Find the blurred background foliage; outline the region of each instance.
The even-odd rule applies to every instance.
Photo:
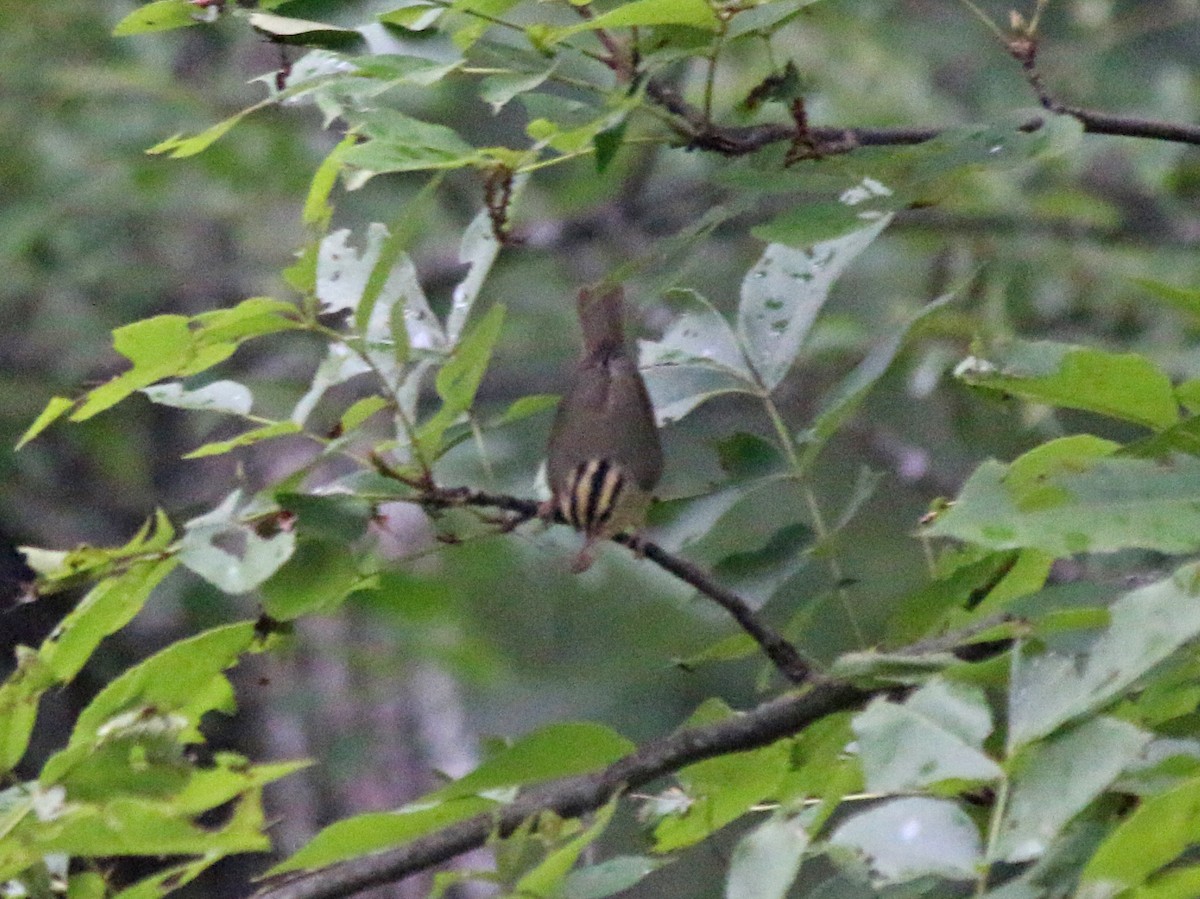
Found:
[[[982,458],[1008,459],[1052,436],[1080,429],[1128,440],[1114,423],[1078,413],[1051,413],[971,392],[946,376],[976,338],[1041,337],[1146,353],[1179,380],[1200,376],[1196,321],[1138,287],[1138,278],[1194,287],[1200,262],[1200,153],[1176,144],[1087,135],[1071,153],[1016,170],[963,172],[921,208],[905,211],[839,282],[802,359],[778,393],[784,416],[799,428],[862,355],[929,300],[953,290],[953,306],[878,386],[855,423],[832,442],[810,477],[818,501],[835,520],[869,468],[881,479],[828,558],[806,558],[786,584],[791,625],[805,649],[822,658],[880,639],[895,605],[926,577],[926,560],[912,530],[934,497],[952,495]],[[174,132],[195,133],[262,97],[260,78],[296,56],[229,24],[117,40],[109,33],[132,3],[0,0],[0,442],[11,447],[51,395],[71,395],[120,371],[110,330],[166,311],[193,314],[257,295],[292,296],[279,275],[307,239],[299,214],[312,171],[336,141],[310,106],[274,108],[253,115],[201,156],[176,161],[143,152]],[[622,553],[607,553],[594,575],[575,579],[560,562],[571,535],[548,533],[439,546],[420,517],[398,508],[379,542],[400,552],[430,546],[400,603],[377,595],[326,618],[305,619],[289,651],[242,665],[239,716],[214,723],[214,741],[265,758],[321,757],[327,763],[275,786],[281,849],[294,849],[320,825],[351,812],[393,807],[431,787],[435,769],[458,775],[476,763],[481,739],[571,717],[603,721],[636,741],[663,732],[709,695],[737,704],[753,700],[759,663],[675,664],[733,631],[723,616]],[[182,452],[227,434],[221,421],[162,408],[137,397],[80,426],[54,428],[18,453],[0,453],[0,535],[5,545],[5,596],[0,618],[0,662],[47,633],[73,597],[19,603],[24,571],[10,545],[120,544],[157,505],[179,522],[213,506],[238,481],[253,489],[282,476],[305,451],[284,441],[243,454],[179,463]],[[577,346],[573,292],[689,223],[698,207],[723,190],[716,176],[727,162],[700,152],[630,149],[601,175],[588,158],[542,171],[530,182],[515,221],[525,243],[503,252],[483,295],[508,307],[508,321],[479,398],[485,412],[529,393],[557,392]],[[811,6],[772,48],[796,62],[813,124],[959,124],[985,120],[1037,105],[1019,67],[965,4],[951,0],[831,0]],[[1200,5],[1193,0],[1061,0],[1045,11],[1040,68],[1051,93],[1070,104],[1175,121],[1194,121],[1199,100]],[[134,625],[113,638],[73,688],[54,698],[62,719],[129,661],[199,627],[255,612],[254,598],[229,598],[176,573]],[[770,431],[742,398],[725,397],[666,431],[669,466],[663,497],[689,496],[723,479],[721,444],[735,431]],[[458,277],[457,238],[483,200],[478,178],[458,172],[434,198],[412,251],[423,286],[441,312]],[[469,444],[446,460],[440,478],[531,495],[550,416],[488,435],[486,468]],[[728,313],[761,244],[748,233],[760,213],[731,219],[697,247],[684,280]],[[282,415],[303,392],[321,348],[290,337],[256,343],[236,357],[237,374]],[[468,123],[475,144],[519,139],[519,117],[493,113],[471,93],[445,84],[410,101],[429,120]],[[385,175],[338,199],[334,226],[397,221],[424,182],[421,175]],[[719,849],[705,843],[692,866],[672,865],[630,895],[717,896]],[[723,116],[764,77],[762,49],[749,45],[723,59],[716,97]],[[278,13],[355,25],[395,4],[294,0]],[[648,334],[665,323],[664,308],[635,282],[630,289]],[[28,772],[63,736],[43,727]],[[753,588],[754,560],[724,573]],[[1004,23],[1007,6],[981,2],[987,13]],[[394,887],[392,895],[422,895],[420,883]],[[227,895],[212,879],[195,894]],[[762,203],[805,202],[804,192]]]

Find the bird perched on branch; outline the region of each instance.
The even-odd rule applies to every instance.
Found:
[[[583,353],[575,367],[552,428],[547,453],[547,475],[553,498],[542,509],[545,518],[559,513],[565,521],[585,534],[585,543],[571,568],[578,573],[590,567],[597,542],[640,528],[663,467],[663,454],[648,392],[624,336],[624,293],[619,285],[580,290],[577,306],[583,335]]]

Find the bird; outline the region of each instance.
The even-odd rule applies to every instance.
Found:
[[[591,566],[598,543],[624,533],[636,532],[644,523],[654,488],[663,473],[663,454],[650,396],[627,343],[624,327],[624,292],[620,284],[581,289],[577,303],[584,349],[573,370],[566,393],[560,402],[548,441],[546,471],[552,497],[542,508],[543,518],[552,519],[556,514],[585,535],[585,542],[571,567],[577,574]]]

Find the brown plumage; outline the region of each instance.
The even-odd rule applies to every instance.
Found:
[[[553,497],[546,514],[558,511],[564,519],[586,535],[586,542],[573,567],[579,572],[591,565],[594,543],[640,527],[663,467],[662,451],[648,392],[625,340],[623,320],[623,289],[619,286],[580,290],[578,308],[583,335],[583,353],[572,374],[568,389],[559,406],[548,445],[547,474]]]

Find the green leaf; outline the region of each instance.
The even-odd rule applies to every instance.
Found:
[[[561,30],[561,35],[565,36],[587,30],[666,25],[683,25],[715,32],[720,25],[712,6],[705,0],[634,0],[588,20]]]
[[[1011,680],[1008,744],[1011,753],[1016,748],[1053,732],[1058,726],[1105,706],[1141,676],[1200,633],[1200,572],[1194,564],[1178,569],[1171,577],[1126,593],[1111,605],[1111,622],[1107,630],[1094,641],[1085,653],[1076,656],[1053,651],[1038,653],[1026,651],[1014,656]]]
[[[40,700],[44,693],[57,682],[52,671],[33,651],[25,647],[17,647],[17,668],[0,686],[0,771],[6,774],[18,764],[26,752],[36,719]]]
[[[343,819],[326,827],[292,856],[270,869],[264,876],[271,877],[288,872],[322,867],[340,861],[395,847],[473,816],[491,811],[499,807],[496,802],[475,797],[466,797],[430,805],[415,804],[392,812],[374,812]]]
[[[809,842],[808,834],[795,818],[777,814],[761,824],[741,839],[733,851],[726,882],[725,899],[785,899],[794,880]]]
[[[633,743],[603,725],[587,722],[565,722],[544,727],[526,735],[488,759],[472,772],[423,798],[421,803],[466,797],[547,780],[592,772],[611,764],[635,748]]]
[[[278,421],[255,428],[229,439],[207,443],[185,454],[182,459],[194,459],[223,454],[235,449],[256,444],[263,441],[279,437],[293,435],[301,432],[301,426],[292,421]]]
[[[877,345],[838,386],[826,401],[806,435],[812,443],[805,453],[814,454],[854,414],[875,384],[889,371],[903,347],[929,316],[941,310],[954,298],[954,294],[947,294],[929,303],[895,329],[892,334]]]
[[[687,766],[676,774],[689,801],[682,813],[663,818],[655,828],[655,851],[662,853],[693,845],[744,814],[754,805],[771,796],[778,787],[788,767],[789,742],[781,741],[760,749],[723,755]]]
[[[121,725],[122,716],[127,716],[129,726],[136,726],[141,710],[150,709],[157,716],[180,715],[185,723],[184,737],[191,737],[202,715],[215,709],[232,714],[232,691],[222,672],[236,663],[256,640],[255,623],[248,621],[218,627],[172,644],[112,680],[79,714],[68,745],[85,744]],[[52,783],[51,766],[48,762],[42,776]]]
[[[1134,760],[1151,737],[1131,724],[1110,718],[1102,717],[1083,722],[1079,726],[1032,747],[1023,754],[1011,782],[1010,795],[992,853],[992,859],[1023,862],[1039,857],[1047,851],[1064,826],[1107,788],[1128,764]]]
[[[567,876],[563,889],[564,899],[602,899],[630,889],[651,873],[666,864],[668,860],[642,856],[617,856],[599,863],[574,870]]]
[[[388,401],[379,395],[372,395],[358,399],[344,412],[339,421],[340,429],[343,434],[355,430],[378,412],[388,407]]]
[[[854,815],[837,827],[829,839],[829,843],[858,851],[869,861],[876,883],[902,883],[927,875],[953,880],[976,880],[982,853],[978,829],[969,816],[955,803],[926,797],[911,797],[885,801],[864,812]]]
[[[1133,282],[1174,308],[1187,314],[1195,321],[1200,321],[1200,290],[1193,288],[1182,288],[1155,280],[1142,278],[1133,278]]]
[[[1131,353],[1112,353],[1087,347],[1043,341],[1036,342],[1014,341],[997,360],[986,360],[970,357],[959,365],[955,375],[967,383],[1047,404],[1090,411],[1140,424],[1158,430],[1171,426],[1179,420],[1178,404],[1169,378],[1144,356]]]
[[[201,10],[190,0],[155,0],[128,13],[113,29],[113,36],[120,37],[169,30],[195,25],[200,20],[195,16]]]
[[[262,812],[257,795],[242,798],[232,819],[220,828],[208,828],[194,823],[166,803],[137,799],[119,798],[97,805],[71,804],[61,817],[42,826],[32,844],[41,852],[60,852],[89,857],[121,856],[202,855],[207,853],[260,852],[270,849],[270,841],[262,831]]]
[[[879,697],[854,719],[853,727],[857,738],[868,790],[877,793],[892,793],[913,791],[950,780],[991,781],[1002,777],[1002,768],[982,751],[983,741],[993,729],[990,710],[981,691],[973,687],[954,683],[935,677],[900,704]]]
[[[376,19],[385,25],[397,27],[409,31],[423,31],[433,26],[442,15],[445,10],[441,7],[422,3],[415,3],[379,15]]]
[[[420,428],[419,439],[429,455],[434,457],[441,453],[444,432],[470,409],[491,357],[492,350],[499,336],[504,320],[505,308],[497,303],[456,346],[450,358],[437,373],[435,386],[443,406]]]
[[[46,407],[24,433],[15,445],[15,449],[19,450],[26,444],[32,440],[75,405],[75,400],[63,397],[54,397],[49,400]]]
[[[1104,841],[1083,870],[1080,887],[1080,896],[1102,895],[1110,896],[1126,889],[1140,886],[1156,871],[1180,857],[1186,850],[1200,841],[1200,780],[1193,778],[1169,790],[1144,798]],[[1191,881],[1196,884],[1197,869],[1191,868]],[[1195,895],[1194,887],[1182,895]]]
[[[559,401],[559,396],[551,394],[535,394],[518,398],[498,417],[490,423],[492,427],[500,427],[515,423],[540,414],[556,407]]]
[[[1179,454],[1165,461],[1105,456],[1116,445],[1093,437],[1062,438],[1034,450],[1007,466],[995,461],[984,462],[969,478],[957,500],[925,529],[926,536],[957,538],[994,549],[1031,547],[1060,558],[1083,552],[1107,552],[1136,547],[1168,553],[1193,552],[1200,546],[1200,459]]]
[[[321,47],[333,50],[350,51],[362,47],[365,43],[363,36],[357,30],[335,26],[324,23],[286,17],[270,13],[254,12],[249,15],[249,24],[253,29],[269,36],[273,41],[284,44]]]
[[[59,682],[68,683],[76,676],[104,638],[120,630],[142,609],[152,592],[178,564],[175,558],[163,558],[136,563],[119,575],[106,578],[95,585],[65,619],[57,625],[39,650],[39,658]]]
[[[877,220],[839,237],[799,249],[776,243],[770,244],[743,280],[738,315],[738,332],[743,350],[762,384],[769,390],[777,386],[793,365],[818,313],[827,300],[832,286],[853,260],[868,247],[890,222],[892,216],[884,215]]]
[[[255,104],[213,125],[192,137],[187,137],[179,133],[156,144],[145,151],[149,155],[167,155],[171,158],[186,158],[199,154],[226,134],[246,116],[262,107],[263,104]]]
[[[326,540],[305,540],[301,539],[293,556],[272,576],[261,585],[264,609],[272,618],[283,621],[314,612],[330,612],[364,582],[359,569],[359,562],[343,543]]]
[[[333,207],[328,200],[337,182],[337,177],[343,168],[343,153],[357,142],[354,134],[348,132],[326,157],[318,167],[312,179],[302,212],[302,218],[305,224],[323,229],[327,227],[332,217]]]
[[[513,891],[516,895],[524,897],[539,897],[543,899],[560,896],[563,883],[584,850],[602,835],[618,805],[619,798],[615,797],[595,812],[587,828],[563,845],[554,849],[541,861],[519,879]]]
[[[343,163],[375,174],[397,172],[462,168],[479,162],[481,158],[478,151],[447,126],[422,121],[390,108],[372,110],[359,129],[365,141],[345,150],[342,157]]]
[[[513,99],[519,95],[535,89],[542,85],[554,70],[554,65],[542,71],[531,73],[517,72],[489,76],[480,82],[479,97],[491,106],[493,114],[497,114]]]
[[[271,521],[267,521],[267,535],[263,536],[243,518],[250,519],[256,514],[272,514],[265,509],[260,513],[252,505],[243,507],[240,490],[232,493],[215,509],[188,522],[180,546],[179,560],[188,568],[226,593],[237,594],[248,592],[258,586],[282,566],[295,550],[295,534],[281,527],[276,533],[270,533]]]

